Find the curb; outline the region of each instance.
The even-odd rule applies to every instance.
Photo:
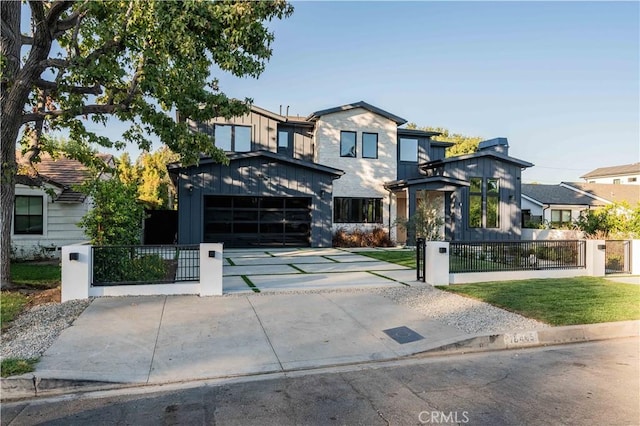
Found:
[[[407,357],[424,356],[433,356],[536,347],[634,337],[638,337],[640,333],[640,320],[555,327],[543,329],[500,334],[477,336],[407,356]],[[40,378],[31,374],[4,378],[0,380],[2,401],[16,400],[78,392],[86,392],[121,388],[144,387],[144,384],[46,378]],[[389,360],[378,360],[382,362]]]
[[[640,336],[640,320],[627,321],[554,327],[543,329],[491,335],[478,336],[445,345],[423,352],[421,354],[430,355],[457,354],[486,351],[525,348],[594,341]]]

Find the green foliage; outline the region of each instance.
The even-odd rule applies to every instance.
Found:
[[[579,217],[575,223],[576,227],[585,233],[588,237],[611,238],[636,238],[640,237],[640,204],[639,202],[633,210],[626,202],[610,204],[593,210],[588,210]]]
[[[24,359],[6,358],[1,361],[1,377],[6,377],[23,374],[31,372],[35,370],[35,366],[39,360],[35,358],[28,359]]]
[[[18,292],[4,291],[0,293],[0,322],[3,328],[8,322],[13,320],[22,310],[28,301],[28,297]]]
[[[179,161],[179,156],[171,151],[168,147],[164,146],[154,152],[143,152],[137,160],[135,164],[131,163],[128,153],[124,153],[118,162],[118,173],[121,180],[128,183],[130,182],[136,184],[138,189],[138,199],[149,209],[172,209],[176,208],[176,191],[167,171],[167,164]]]
[[[137,202],[137,187],[133,184],[121,182],[117,177],[106,180],[98,179],[85,185],[84,190],[93,198],[94,206],[78,223],[89,237],[93,245],[126,245],[139,244],[141,240],[142,221],[144,216],[144,207]]]
[[[442,207],[435,197],[428,197],[425,199],[419,199],[416,208],[416,212],[408,219],[399,219],[395,221],[397,225],[405,229],[417,238],[423,238],[430,241],[438,240],[442,240],[441,229],[445,222],[444,218],[441,215]]]
[[[416,250],[404,249],[402,250],[387,250],[367,251],[359,252],[358,254],[373,258],[379,260],[397,264],[411,268],[416,268]]]
[[[432,126],[419,127],[414,123],[410,123],[406,126],[409,128],[441,133],[441,135],[435,136],[431,139],[438,141],[455,143],[455,144],[446,150],[446,156],[449,157],[457,156],[476,152],[479,144],[483,139],[482,137],[468,136],[456,133],[451,133],[448,129],[441,127],[430,127]]]
[[[443,290],[469,296],[508,310],[557,326],[563,325],[586,324],[615,321],[634,320],[640,319],[640,286],[613,282],[599,277],[577,277],[560,279],[537,279],[518,281],[494,282],[438,287]]]

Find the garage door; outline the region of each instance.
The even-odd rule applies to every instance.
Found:
[[[311,212],[311,198],[301,197],[256,197],[234,196],[206,196],[204,202],[204,242],[223,242],[226,247],[280,247],[284,246],[305,247],[310,246]]]

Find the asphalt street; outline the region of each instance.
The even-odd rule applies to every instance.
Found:
[[[640,403],[639,338],[622,339],[527,349],[432,357],[293,373],[268,375],[260,377],[114,390],[2,404],[2,425],[121,425],[180,425],[185,424],[254,425],[344,425],[466,424],[479,425],[541,425],[556,424],[579,425],[589,424],[640,425]]]

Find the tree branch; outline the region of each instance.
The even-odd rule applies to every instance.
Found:
[[[65,69],[69,67],[71,63],[70,61],[61,59],[49,58],[41,62],[41,66],[44,68],[52,68]]]
[[[88,94],[99,95],[103,93],[100,85],[96,84],[92,87],[68,86],[63,86],[62,89],[66,92],[77,94]],[[49,90],[56,91],[61,88],[59,83],[49,81],[42,79],[40,79],[35,82],[36,86],[40,88]]]
[[[57,0],[52,3],[46,16],[46,22],[48,27],[55,30],[58,24],[58,18],[68,9],[74,4],[74,1],[64,0]],[[53,34],[56,31],[52,31]]]
[[[22,34],[21,37],[21,44],[24,45],[32,45],[33,43],[33,37]]]
[[[73,116],[87,115],[92,114],[112,114],[119,110],[126,110],[129,106],[125,104],[117,104],[107,105],[101,104],[99,105],[96,104],[92,105],[88,105],[84,106],[77,111],[65,110],[61,109],[49,111],[39,111],[23,114],[22,119],[22,124],[45,119],[46,118],[53,118],[62,116],[66,114],[73,114]]]

